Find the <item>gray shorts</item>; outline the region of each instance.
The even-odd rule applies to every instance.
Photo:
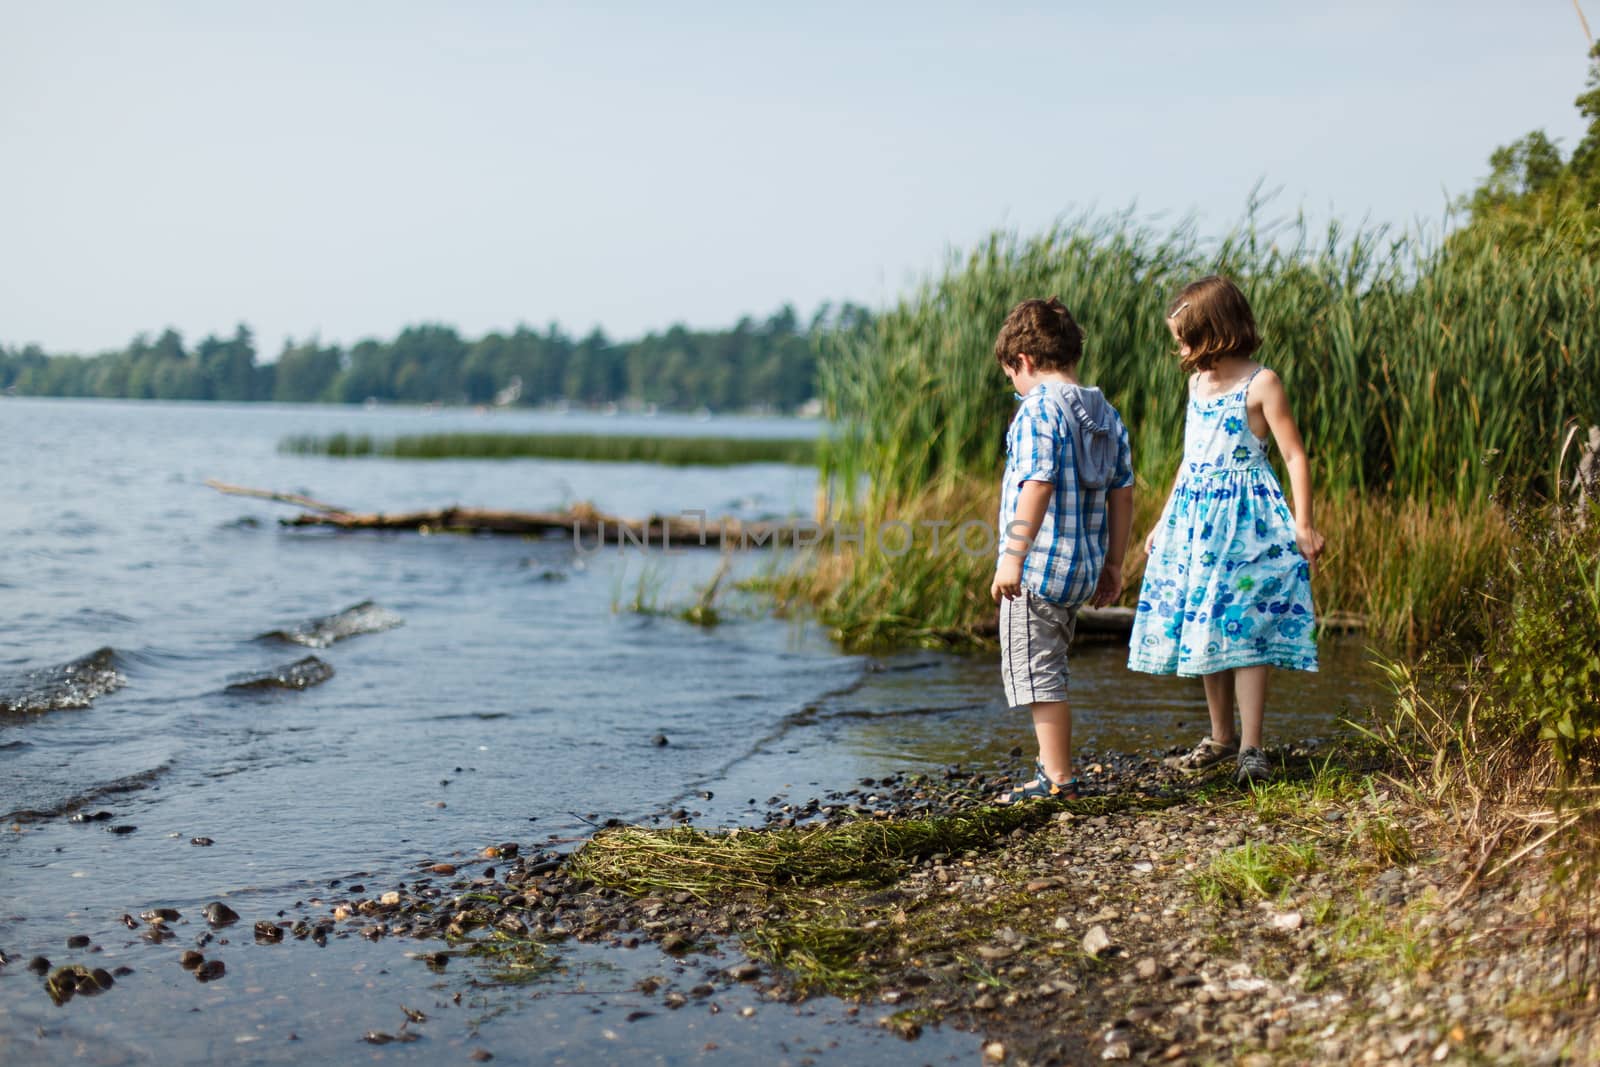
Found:
[[[1073,637],[1079,606],[1058,604],[1024,588],[1019,597],[1000,601],[999,634],[1001,650],[1001,672],[1008,706],[1015,707],[1034,703],[1066,700],[1069,682],[1068,649]]]

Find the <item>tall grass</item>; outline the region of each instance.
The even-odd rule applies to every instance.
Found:
[[[871,331],[824,340],[820,374],[825,410],[839,430],[820,450],[833,517],[875,523],[938,507],[957,508],[942,519],[994,518],[993,504],[974,487],[998,482],[1013,398],[991,355],[994,336],[1008,309],[1023,298],[1059,295],[1085,327],[1082,379],[1104,388],[1131,428],[1140,501],[1136,538],[1169,488],[1182,446],[1185,388],[1164,322],[1165,301],[1180,285],[1216,270],[1237,279],[1252,302],[1265,343],[1259,358],[1282,376],[1311,455],[1319,518],[1333,545],[1318,585],[1319,606],[1364,614],[1382,636],[1418,644],[1472,617],[1481,578],[1503,562],[1507,532],[1494,502],[1548,493],[1550,457],[1569,418],[1600,421],[1600,264],[1560,235],[1507,249],[1480,235],[1457,235],[1448,245],[1423,235],[1332,225],[1316,234],[1301,220],[1279,227],[1259,224],[1255,208],[1244,225],[1222,241],[1206,243],[1186,224],[1161,232],[1126,215],[1079,217],[1032,239],[997,233],[881,316]],[[987,582],[969,562],[880,558],[865,550],[820,564],[810,594],[834,614],[843,634],[884,635],[910,619],[924,631],[970,624],[985,607],[944,588],[945,582]]]
[[[294,436],[280,442],[280,452],[339,457],[378,457],[425,460],[444,459],[504,459],[533,457],[612,462],[644,462],[671,465],[730,465],[748,463],[809,464],[815,462],[818,445],[815,440],[766,438],[557,434],[466,433],[409,435],[387,438],[339,433],[326,436]]]
[[[1403,498],[1462,504],[1487,501],[1499,487],[1543,488],[1547,459],[1568,417],[1600,414],[1600,264],[1560,238],[1507,250],[1486,238],[1441,245],[1424,236],[1331,226],[1316,238],[1302,221],[1276,230],[1250,223],[1226,240],[1207,246],[1186,226],[1161,234],[1124,216],[1079,219],[1031,240],[999,233],[881,317],[873,331],[826,340],[821,381],[828,414],[845,429],[822,453],[842,486],[865,475],[874,500],[904,497],[966,473],[996,473],[1013,400],[989,353],[1005,312],[1021,298],[1059,294],[1086,329],[1083,377],[1103,387],[1131,426],[1140,470],[1152,484],[1166,486],[1181,448],[1184,389],[1163,317],[1165,301],[1179,285],[1211,271],[1227,272],[1246,289],[1266,342],[1259,357],[1282,375],[1312,454],[1318,490],[1376,492]]]

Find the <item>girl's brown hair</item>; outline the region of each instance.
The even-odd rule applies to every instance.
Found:
[[[1181,345],[1189,347],[1188,355],[1181,355],[1181,366],[1185,373],[1209,370],[1219,358],[1230,356],[1250,357],[1261,345],[1253,314],[1244,295],[1234,283],[1220,275],[1210,275],[1186,286],[1169,303],[1167,317]]]
[[[1082,354],[1082,332],[1069,311],[1058,298],[1053,297],[1048,300],[1036,299],[1025,300],[1011,309],[996,339],[994,350],[995,357],[1002,366],[1016,368],[1019,354],[1027,353],[1041,369],[1069,370],[1079,362]]]

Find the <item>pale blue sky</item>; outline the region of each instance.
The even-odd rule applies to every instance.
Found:
[[[883,306],[997,226],[1031,232],[1086,206],[1177,219],[1190,212],[1213,234],[1236,221],[1256,180],[1282,189],[1274,209],[1398,223],[1431,220],[1484,174],[1490,149],[1541,126],[1569,148],[1582,133],[1572,101],[1584,85],[1586,44],[1571,0],[1352,3],[918,4],[595,3],[93,0],[0,0],[0,342],[85,352],[124,345],[134,333],[175,326],[191,341],[246,320],[271,359],[287,334],[347,343],[421,321],[445,321],[472,336],[524,322],[628,338],[677,322],[719,327],[792,301],[803,315],[827,299]]]

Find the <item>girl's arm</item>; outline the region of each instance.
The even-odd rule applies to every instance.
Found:
[[[1303,557],[1312,565],[1321,554],[1325,545],[1324,537],[1314,528],[1311,478],[1309,462],[1302,438],[1293,417],[1285,390],[1280,379],[1273,371],[1263,369],[1252,384],[1250,392],[1259,396],[1263,414],[1288,471],[1294,510],[1296,542]]]

